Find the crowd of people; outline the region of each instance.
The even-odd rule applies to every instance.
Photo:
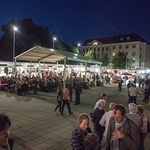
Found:
[[[144,109],[142,105],[137,105],[136,99],[137,93],[135,84],[129,82],[127,86],[129,99],[128,104],[129,111],[127,112],[124,106],[120,104],[110,103],[109,106],[109,111],[105,111],[105,108],[107,100],[107,94],[103,93],[100,95],[100,99],[95,103],[94,108],[90,116],[85,113],[80,114],[77,120],[77,127],[72,131],[71,140],[70,138],[72,150],[121,150],[127,150],[131,149],[136,150],[145,150],[144,146],[144,142],[148,132],[147,127],[147,117],[144,113]],[[58,108],[60,113],[63,117],[64,108],[66,104],[70,115],[74,113],[71,111],[70,102],[72,102],[72,98],[73,90],[75,91],[75,105],[79,105],[81,103],[80,99],[80,95],[82,91],[84,79],[82,78],[66,78],[65,85],[62,78],[54,78],[50,76],[41,78],[37,77],[28,78],[30,77],[23,77],[21,81],[19,78],[9,77],[8,78],[2,77],[0,84],[5,85],[2,90],[7,90],[11,92],[14,92],[18,95],[22,95],[24,92],[31,91],[35,93],[39,90],[46,92],[57,91],[57,105],[54,110],[56,112]],[[7,150],[10,145],[9,128],[11,125],[11,121],[7,115],[1,114],[0,117],[0,149]],[[150,94],[150,82],[147,80],[145,83],[144,101],[147,102],[149,98]],[[93,129],[90,128],[90,119],[93,123]]]
[[[110,111],[106,112],[104,107],[106,103],[107,99],[107,95],[103,93],[100,97],[100,100],[97,101],[92,112],[90,117],[86,114],[84,113],[79,115],[78,119],[77,120],[77,126],[72,132],[71,140],[71,144],[72,150],[127,150],[131,149],[138,150],[145,150],[144,146],[144,142],[148,132],[147,120],[148,121],[147,117],[144,113],[144,109],[142,105],[138,105],[134,103],[129,103],[128,106],[128,113],[126,110],[124,106],[120,104],[110,103],[109,106],[109,110]],[[93,123],[93,130],[89,127],[90,122],[90,118],[91,119]],[[87,144],[87,140],[89,141]]]

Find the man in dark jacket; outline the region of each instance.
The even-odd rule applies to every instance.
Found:
[[[80,95],[82,92],[82,87],[79,81],[78,80],[75,86],[75,92],[76,96],[75,105],[81,104],[80,103]]]
[[[135,150],[139,150],[140,138],[140,132],[139,128],[133,121],[128,118],[127,119],[125,108],[121,105],[116,105],[114,108],[113,113],[113,117],[110,118],[107,135],[106,138],[106,145],[105,150],[114,150],[118,149],[119,150],[131,150],[129,149]]]

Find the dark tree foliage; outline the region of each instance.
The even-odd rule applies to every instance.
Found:
[[[109,63],[108,54],[102,53],[99,58],[99,61],[102,62],[102,66],[108,66]]]
[[[1,31],[2,29],[3,34],[0,39],[0,60],[8,61],[12,61],[13,51],[13,38],[14,33],[13,26],[17,26],[18,30],[19,31],[15,31],[15,56],[16,56],[37,45],[44,47],[52,48],[53,43],[52,39],[52,35],[49,30],[49,28],[48,26],[38,25],[33,22],[32,19],[28,18],[26,18],[21,21],[18,21],[18,22],[13,19],[12,20],[7,22],[6,24],[2,26]],[[67,45],[60,40],[60,38],[59,37],[55,43],[56,49],[61,50],[66,50],[68,49]]]
[[[125,69],[126,67],[126,54],[124,52],[120,52],[120,50],[116,55],[116,57],[115,55],[112,61],[112,64],[113,68],[118,69],[116,68],[121,69]]]

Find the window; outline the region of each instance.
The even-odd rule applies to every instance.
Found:
[[[99,54],[97,55],[98,57],[99,59]]]
[[[123,38],[120,38],[120,41],[123,41]]]
[[[133,58],[132,61],[132,63],[135,63],[135,58]]]
[[[127,37],[127,40],[130,40],[130,37]]]
[[[88,49],[85,51],[88,52]]]
[[[106,47],[106,51],[108,51],[108,47]]]
[[[128,56],[128,52],[125,52],[125,55]]]
[[[122,49],[122,45],[119,45],[119,49]]]
[[[104,51],[104,47],[102,47],[102,51]]]
[[[115,49],[115,46],[113,46],[113,49]]]
[[[96,48],[94,48],[94,52],[96,52]]]
[[[98,48],[98,51],[100,51],[100,48]]]
[[[132,48],[136,48],[136,47],[135,43],[133,46],[132,44]]]
[[[112,52],[112,53],[113,58],[116,54],[115,52]]]
[[[137,54],[134,52],[132,52],[132,56],[135,56]]]
[[[97,42],[93,42],[93,45],[98,45],[98,43]]]
[[[126,45],[125,48],[128,49],[129,47],[129,45]]]

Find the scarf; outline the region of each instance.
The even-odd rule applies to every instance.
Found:
[[[127,121],[127,117],[125,117],[121,123],[117,123],[116,121],[115,126],[115,130],[117,130],[123,126],[124,126],[124,125]],[[113,150],[119,150],[119,139],[113,139]]]

